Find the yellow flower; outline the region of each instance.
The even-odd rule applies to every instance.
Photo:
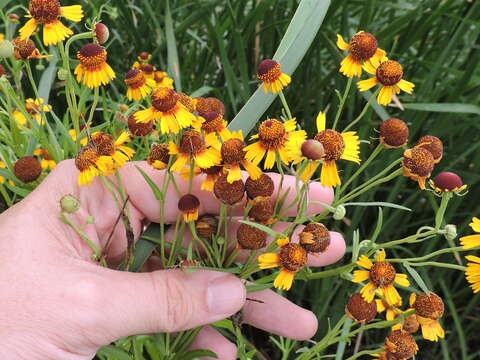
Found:
[[[3,169],[7,168],[7,166],[4,162],[0,161],[0,168],[4,168]],[[5,179],[4,177],[0,175],[0,184],[4,184],[6,180]]]
[[[276,119],[268,119],[262,122],[260,125],[258,134],[251,137],[251,139],[259,139],[259,141],[249,145],[245,148],[246,154],[245,158],[257,166],[266,155],[264,168],[269,169],[273,168],[278,155],[283,163],[287,165],[290,163],[292,155],[289,153],[290,143],[295,142],[301,142],[305,140],[306,134],[304,130],[296,130],[296,120],[293,118],[284,123]]]
[[[198,218],[199,212],[198,212],[200,205],[200,201],[195,195],[191,194],[186,194],[179,199],[178,206],[179,211],[183,214],[183,218],[185,222],[189,222],[196,221]]]
[[[78,22],[82,20],[83,16],[83,11],[81,5],[61,6],[59,0],[30,0],[29,13],[26,17],[30,17],[26,24],[19,30],[21,39],[24,40],[28,39],[36,30],[39,24],[43,24],[43,41],[46,46],[53,45],[63,41],[72,35],[73,31],[65,26],[59,19],[60,17],[64,17],[74,22]]]
[[[377,39],[372,34],[362,31],[358,31],[347,44],[341,35],[337,34],[337,45],[341,50],[348,51],[349,55],[342,60],[340,70],[341,73],[350,78],[356,76],[360,77],[362,74],[362,66],[364,62],[369,60],[373,57],[380,59],[386,56],[385,50],[379,49]]]
[[[83,46],[77,53],[77,57],[80,63],[77,66],[74,71],[77,81],[81,82],[90,88],[94,88],[103,85],[107,85],[110,81],[116,77],[116,75],[112,68],[107,63],[107,52],[103,47],[97,44],[90,43]]]
[[[319,141],[323,146],[325,153],[324,158],[325,162],[322,166],[321,175],[321,184],[328,187],[334,187],[341,184],[336,162],[341,159],[351,161],[356,163],[360,163],[359,150],[360,144],[358,134],[354,131],[340,133],[331,129],[326,129],[326,117],[324,113],[320,112],[316,120],[318,134],[315,136],[315,140]]]
[[[290,243],[289,239],[285,238],[276,240],[280,248],[280,253],[267,253],[263,254],[258,257],[259,265],[260,269],[266,269],[278,267],[281,268],[279,273],[275,279],[274,284],[275,287],[281,290],[288,290],[291,288],[296,273],[307,265],[307,251],[302,246],[297,243]]]
[[[353,274],[353,282],[358,283],[365,281],[369,281],[361,290],[361,294],[367,302],[373,302],[376,293],[384,297],[388,304],[393,305],[397,304],[401,302],[401,297],[393,284],[397,284],[405,287],[410,285],[406,275],[404,274],[397,273],[394,267],[391,263],[385,261],[386,255],[385,251],[381,250],[376,255],[374,264],[367,256],[362,255],[357,262],[357,265],[368,270],[356,270]]]
[[[41,163],[41,165],[42,169],[46,170],[48,169],[52,170],[56,167],[56,163],[47,150],[42,148],[41,148],[34,150],[34,155],[42,158]]]
[[[97,152],[95,148],[88,146],[80,150],[75,159],[75,164],[77,168],[80,172],[78,179],[78,184],[83,186],[84,185],[90,185],[96,176],[105,175],[111,175],[113,166],[112,158],[108,156],[100,156]]]
[[[154,79],[156,83],[156,87],[164,87],[173,88],[173,85],[174,81],[172,78],[168,77],[168,75],[166,72],[156,71],[154,73]]]
[[[468,249],[467,250],[478,247],[480,246],[480,219],[476,217],[474,217],[469,225],[477,234],[466,236],[460,238],[460,242],[464,249]]]
[[[134,69],[138,69],[142,71],[145,75],[146,78],[150,79],[154,79],[155,77],[155,73],[157,69],[152,65],[151,64],[142,62],[143,63],[137,62],[135,62],[132,67]]]
[[[172,142],[169,143],[170,155],[175,155],[178,157],[171,167],[171,171],[176,172],[182,172],[182,169],[193,160],[193,164],[203,169],[206,169],[221,163],[221,156],[219,151],[210,146],[216,141],[216,135],[212,133],[205,136],[194,130],[189,130],[182,135],[179,146]]]
[[[193,177],[200,175],[206,175],[201,185],[200,189],[207,191],[214,191],[214,187],[215,183],[220,176],[224,173],[224,169],[223,165],[215,165],[205,169],[195,166],[193,173]],[[190,167],[184,167],[181,171],[182,178],[186,180],[190,178]]]
[[[280,91],[285,87],[291,82],[291,77],[281,71],[281,65],[277,61],[269,59],[265,59],[259,64],[257,74],[257,78],[262,81],[264,92],[272,91],[272,93],[276,93]]]
[[[471,284],[472,285],[470,285],[474,293],[480,292],[480,257],[470,255],[465,257],[469,261],[470,261],[467,265],[466,273],[465,271],[467,281]]]
[[[111,171],[112,172],[116,169],[123,167],[127,161],[131,160],[136,151],[124,145],[127,142],[131,140],[128,132],[124,130],[116,140],[109,134],[103,132],[99,132],[92,134],[91,138],[93,143],[92,145],[95,149],[99,156],[103,156],[110,157],[113,165]]]
[[[437,295],[433,293],[425,294],[427,293],[417,294],[412,293],[410,297],[410,306],[415,309],[418,322],[421,326],[423,338],[430,341],[437,341],[441,338],[445,338],[445,332],[438,320],[444,315],[444,304],[442,299]]]
[[[201,116],[204,121],[200,124],[203,131],[208,134],[209,133],[216,132],[220,137],[224,141],[231,136],[229,131],[227,127],[227,121],[223,119],[223,115],[214,111],[209,111],[201,115]]]
[[[37,99],[27,98],[25,105],[25,109],[28,114],[36,120],[39,125],[45,125],[40,112],[51,112],[51,105],[44,105],[44,99],[42,98]],[[26,116],[22,112],[18,110],[14,110],[13,115],[19,126],[22,129],[26,127],[28,120]]]
[[[156,144],[152,146],[150,153],[147,158],[147,163],[154,168],[159,170],[167,168],[169,161],[170,157],[169,150],[169,145],[163,143],[161,144]]]
[[[133,69],[128,71],[124,80],[128,88],[127,93],[127,97],[130,101],[133,100],[137,101],[143,99],[149,95],[156,86],[156,82],[152,79],[146,78],[144,74],[141,70],[137,69]]]
[[[358,81],[357,85],[360,91],[367,91],[378,84],[382,87],[377,98],[378,104],[386,106],[392,101],[393,95],[399,94],[401,90],[409,94],[413,93],[414,84],[403,79],[403,68],[401,64],[385,57],[381,59],[375,58],[375,57],[364,63],[363,69],[374,76],[370,79]]]
[[[189,112],[183,104],[179,100],[179,96],[173,89],[169,88],[161,87],[154,92],[152,96],[152,107],[136,112],[134,116],[138,122],[145,123],[154,120],[160,121],[160,132],[164,134],[173,133],[177,134],[182,129],[192,126],[198,121],[195,115]]]
[[[73,129],[72,129],[68,131],[68,132],[72,140],[75,141],[77,140],[77,134],[75,130]],[[80,141],[80,143],[82,146],[86,146],[88,142],[88,138],[87,137],[83,137]]]

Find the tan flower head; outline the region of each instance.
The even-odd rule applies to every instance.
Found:
[[[249,217],[255,221],[260,223],[269,224],[273,222],[272,218],[274,214],[275,208],[275,201],[270,197],[256,197],[252,202],[253,204],[248,214]]]
[[[319,223],[308,223],[299,235],[300,239],[300,243],[308,252],[317,253],[325,252],[328,248],[331,240],[329,231],[323,224]]]
[[[387,352],[391,354],[394,359],[399,360],[404,360],[412,358],[418,351],[418,346],[413,336],[406,332],[399,330],[394,330],[386,339],[385,344]]]
[[[216,234],[218,226],[218,221],[216,217],[212,215],[206,214],[207,215],[203,215],[196,221],[195,226],[196,233],[200,236],[204,238],[208,239],[212,237]]]
[[[403,164],[404,176],[410,177],[413,180],[417,181],[421,189],[425,191],[425,182],[430,176],[433,170],[435,165],[433,156],[430,151],[423,148],[416,147],[414,148],[405,150],[404,155]]]
[[[408,143],[409,131],[408,125],[403,121],[397,118],[390,118],[390,119],[383,121],[380,127],[380,141],[385,147],[390,148],[399,148],[404,146]]]
[[[261,196],[262,197],[268,197],[273,195],[274,191],[274,183],[270,176],[264,173],[257,179],[254,179],[250,177],[246,180],[245,185],[247,196],[251,199]]]
[[[214,187],[214,193],[217,198],[224,203],[228,205],[233,205],[237,204],[242,201],[244,196],[245,190],[245,186],[243,180],[237,180],[231,183],[227,181],[227,174],[222,174],[216,181]]]
[[[157,169],[164,169],[167,167],[170,157],[169,148],[168,144],[156,144],[152,146],[150,153],[147,158],[147,163],[153,167]]]
[[[41,174],[42,170],[41,164],[35,157],[31,156],[24,156],[15,162],[14,167],[14,173],[16,177],[24,183],[28,183],[33,182],[38,179]]]
[[[265,247],[266,243],[267,234],[263,231],[250,225],[242,223],[237,230],[237,240],[239,249],[252,250],[257,250]]]
[[[415,147],[418,148],[422,148],[428,150],[432,155],[434,159],[434,163],[439,163],[443,156],[443,145],[442,141],[438,138],[434,136],[430,135],[426,135],[421,138],[418,141]]]
[[[141,137],[145,136],[149,134],[153,131],[154,124],[153,121],[151,121],[144,123],[137,122],[133,114],[129,116],[128,121],[128,125],[130,132],[133,136]]]
[[[371,321],[376,318],[377,312],[377,306],[376,302],[369,303],[364,300],[361,294],[353,294],[350,298],[345,308],[345,311],[348,316],[354,320],[361,323],[367,323]]]

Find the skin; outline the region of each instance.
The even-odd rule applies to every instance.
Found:
[[[44,360],[49,359],[75,360],[92,359],[99,348],[125,336],[161,332],[175,332],[211,323],[227,317],[243,309],[245,322],[266,331],[300,340],[310,339],[317,331],[317,319],[313,313],[294,304],[270,289],[248,295],[265,303],[246,301],[245,287],[241,280],[229,274],[211,271],[197,271],[189,275],[178,269],[155,270],[155,260],[150,261],[148,272],[136,273],[122,272],[100,266],[91,259],[92,251],[72,229],[60,220],[59,200],[66,194],[71,194],[81,201],[81,209],[71,216],[98,246],[104,247],[118,217],[118,210],[111,195],[97,178],[91,186],[81,187],[77,185],[78,172],[72,160],[60,162],[56,169],[26,198],[0,215],[0,289],[0,324],[0,348],[3,356],[12,359]],[[143,162],[127,164],[121,171],[127,192],[130,196],[131,224],[137,239],[144,223],[159,221],[159,203],[134,165],[140,166],[159,185],[165,173],[153,169]],[[236,346],[212,328],[206,325],[190,348],[207,348],[217,353],[220,359],[236,359]],[[309,266],[324,266],[338,261],[345,253],[345,243],[340,234],[332,232],[332,244],[324,254],[309,259]],[[108,252],[109,264],[120,262],[126,249],[125,229],[121,221],[115,228]],[[200,213],[218,214],[219,204],[212,193],[199,190],[202,178],[196,177],[192,191],[201,201]],[[331,204],[333,192],[317,183],[311,183],[310,199]],[[174,222],[179,214],[177,208],[178,196],[174,190],[168,192],[166,222]],[[294,199],[294,179],[288,176],[282,188],[292,187],[286,203]],[[323,210],[319,205],[312,205],[308,212],[315,214]],[[187,184],[178,178],[179,188],[186,190]],[[285,229],[289,224],[277,223],[275,229]],[[233,233],[239,224],[234,219],[230,227]],[[92,225],[85,222],[91,215],[96,219]],[[276,184],[280,181],[277,175],[272,175]],[[298,241],[298,236],[294,235],[293,241]]]

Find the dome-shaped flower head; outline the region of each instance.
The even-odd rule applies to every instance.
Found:
[[[254,180],[252,177],[247,178],[245,185],[245,190],[249,199],[254,199],[258,197],[269,197],[273,195],[275,189],[275,185],[272,179],[268,174],[262,173],[260,177]]]
[[[236,236],[237,238],[237,245],[238,249],[249,250],[258,250],[266,246],[267,234],[263,231],[257,228],[247,224],[241,223],[237,230]]]
[[[169,144],[156,144],[152,146],[150,153],[147,158],[147,163],[156,169],[165,169],[168,165],[170,157],[169,148]]]
[[[433,293],[425,293],[417,294],[413,293],[410,297],[410,306],[415,309],[417,318],[422,330],[422,335],[426,340],[435,341],[445,337],[445,332],[438,320],[444,315],[444,303],[440,296]]]
[[[451,172],[442,172],[436,176],[434,180],[430,180],[429,184],[434,191],[438,193],[445,193],[449,192],[457,194],[467,189],[467,185],[463,183],[462,178],[458,174]]]
[[[425,135],[418,140],[415,146],[417,148],[422,148],[427,150],[432,154],[434,161],[435,164],[439,163],[441,160],[443,156],[443,142],[437,137],[430,135]]]
[[[146,78],[144,73],[138,69],[132,69],[127,72],[124,81],[128,88],[127,93],[127,97],[130,101],[133,100],[137,101],[146,98],[152,91],[156,86],[156,82],[152,79]]]
[[[337,34],[337,45],[341,50],[348,51],[349,55],[342,60],[340,70],[341,73],[350,78],[356,76],[360,77],[362,74],[362,66],[364,63],[372,58],[380,59],[386,56],[386,52],[378,47],[378,42],[375,36],[367,32],[360,31],[352,37],[349,43],[346,42],[341,35]]]
[[[366,270],[356,270],[353,274],[353,282],[358,283],[365,281],[369,282],[359,291],[367,302],[372,302],[374,299],[376,293],[377,293],[385,298],[388,304],[393,305],[397,304],[402,300],[394,285],[409,286],[409,282],[406,275],[404,274],[397,273],[393,265],[389,262],[385,261],[386,257],[385,251],[381,250],[376,255],[374,263],[367,256],[362,255],[357,262],[357,265],[365,269]]]
[[[305,267],[307,264],[308,255],[306,250],[300,245],[296,243],[291,243],[288,238],[277,239],[277,244],[279,245],[280,249],[279,253],[267,253],[263,254],[258,257],[259,265],[261,269],[266,269],[280,267],[280,271],[274,281],[274,286],[281,290],[290,290],[296,273]]]
[[[359,150],[360,146],[359,137],[355,131],[340,133],[331,129],[326,129],[326,117],[324,113],[320,112],[316,119],[318,133],[315,137],[315,140],[319,141],[323,146],[325,154],[321,172],[321,184],[328,187],[334,187],[340,185],[341,181],[338,172],[336,161],[341,159],[351,161],[356,163],[360,163]]]
[[[361,294],[353,294],[349,299],[345,307],[345,311],[348,317],[358,322],[363,323],[367,323],[375,319],[377,312],[377,303],[373,302],[369,303],[364,300]]]
[[[78,22],[82,20],[83,16],[83,11],[81,5],[61,6],[59,0],[31,0],[29,6],[29,14],[30,20],[19,30],[21,39],[24,40],[28,39],[36,30],[39,25],[43,23],[43,41],[46,46],[53,45],[63,41],[72,35],[73,31],[65,26],[59,19],[60,17],[64,17],[71,21]]]
[[[116,77],[116,75],[112,68],[107,63],[107,52],[101,45],[90,43],[85,45],[77,52],[77,56],[79,63],[75,69],[74,73],[78,82],[81,82],[90,88],[100,87],[107,84]]]
[[[434,168],[434,159],[431,153],[427,150],[423,148],[419,148],[415,147],[415,148],[405,150],[404,155],[403,164],[404,176],[410,177],[412,180],[417,181],[421,189],[425,191],[425,182],[430,176]]]
[[[227,205],[233,206],[239,204],[243,200],[245,192],[245,185],[242,180],[238,180],[231,183],[227,182],[227,175],[222,173],[215,182],[213,191],[217,199]]]
[[[215,112],[223,117],[225,113],[225,106],[222,101],[214,97],[204,98],[201,97],[193,99],[193,104],[197,112],[202,116],[209,112]]]
[[[392,359],[399,360],[404,360],[411,359],[418,351],[418,346],[413,336],[408,333],[401,330],[395,330],[385,339],[385,348],[386,352],[392,356]]]
[[[191,194],[186,194],[179,199],[178,206],[179,211],[183,214],[183,218],[185,222],[190,222],[194,221],[198,219],[198,212],[200,205],[200,201],[195,195]]]
[[[264,166],[265,169],[272,169],[278,156],[280,161],[287,165],[290,163],[292,156],[288,150],[292,145],[289,143],[302,142],[306,139],[306,134],[304,130],[296,130],[297,123],[294,117],[286,122],[275,119],[267,119],[260,124],[258,133],[250,138],[259,140],[245,148],[246,154],[246,159],[252,162],[253,164],[258,165],[266,155]]]
[[[232,136],[227,128],[227,122],[222,115],[214,111],[208,111],[201,116],[205,120],[201,124],[201,128],[204,132],[208,134],[213,132],[220,136],[220,138],[224,141]]]
[[[152,94],[152,107],[136,112],[134,116],[138,122],[148,122],[154,120],[159,121],[160,125],[160,132],[164,134],[173,133],[177,134],[182,129],[192,126],[197,120],[196,116],[189,112],[183,104],[179,100],[179,96],[172,88],[160,87]]]
[[[407,124],[403,121],[397,118],[391,118],[386,120],[381,123],[379,131],[380,135],[380,142],[387,148],[393,148],[391,149],[399,148],[404,146],[408,143],[409,133],[409,129]]]
[[[473,231],[477,233],[477,234],[465,236],[461,238],[460,237],[460,242],[464,249],[468,250],[473,248],[480,247],[480,219],[476,217],[473,217],[471,222],[469,225],[472,229]]]
[[[168,76],[167,72],[157,71],[154,72],[154,76],[153,78],[156,83],[156,87],[166,87],[173,88],[173,86],[174,80]]]
[[[77,168],[80,172],[78,179],[78,185],[90,185],[96,176],[105,175],[109,175],[112,173],[112,169],[113,165],[111,157],[105,156],[101,156],[97,153],[96,149],[90,146],[86,146],[80,150],[75,159],[75,164]]]
[[[19,36],[12,41],[14,48],[14,55],[17,60],[39,59],[48,58],[50,55],[41,55],[35,44],[32,39],[28,39],[22,40]]]
[[[374,76],[370,79],[358,81],[357,85],[360,91],[366,91],[377,85],[382,86],[377,98],[378,104],[386,106],[392,102],[393,95],[399,94],[401,90],[409,94],[413,93],[414,84],[403,79],[403,68],[401,64],[396,61],[389,60],[385,57],[381,59],[373,58],[363,64],[363,69]]]
[[[92,134],[91,138],[92,142],[90,145],[95,148],[99,156],[106,156],[112,158],[113,168],[115,169],[123,167],[127,161],[131,160],[136,151],[124,145],[125,143],[130,141],[129,133],[125,131],[120,134],[120,136],[116,139],[111,135],[107,133],[103,132],[99,132]]]
[[[16,177],[20,180],[25,183],[29,183],[33,182],[39,178],[42,172],[42,168],[40,162],[33,156],[24,156],[19,159],[15,162],[13,171]]]
[[[309,139],[302,142],[289,143],[288,150],[291,156],[293,164],[303,163],[298,169],[297,167],[297,172],[300,176],[302,180],[306,183],[310,180],[320,165],[323,161],[325,157],[326,153],[322,143],[317,140],[313,139]],[[306,165],[303,164],[304,161],[308,161]],[[303,169],[301,173],[299,169]]]
[[[281,71],[281,65],[277,61],[270,59],[266,59],[261,62],[258,67],[257,74],[257,78],[262,81],[264,92],[269,92],[276,93],[280,91],[287,86],[291,81],[291,77]]]

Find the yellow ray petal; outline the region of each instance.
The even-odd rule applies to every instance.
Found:
[[[74,5],[70,6],[64,6],[60,7],[60,11],[61,15],[62,16],[72,21],[77,22],[81,21],[84,15],[83,14],[83,10],[81,6],[82,5]]]
[[[378,84],[378,80],[375,77],[364,80],[358,81],[357,86],[360,91],[366,91],[370,89]]]
[[[280,257],[278,253],[264,253],[266,254],[261,254],[258,258],[259,266],[261,269],[265,269],[272,268],[280,266]]]
[[[355,270],[353,274],[352,282],[359,283],[368,280],[370,277],[370,272],[366,270]]]
[[[337,34],[337,40],[336,44],[341,50],[348,51],[350,49],[349,45],[343,38],[340,34]]]
[[[29,38],[35,31],[37,28],[38,24],[36,20],[32,18],[31,17],[19,31],[21,40],[25,40]]]
[[[414,86],[415,88],[415,84],[412,83],[403,79],[401,79],[397,85],[400,89],[407,93],[411,94],[413,91]]]
[[[401,286],[407,287],[410,286],[410,283],[408,279],[406,274],[397,273],[395,279],[395,283]]]
[[[330,187],[334,187],[341,184],[341,180],[340,179],[335,161],[327,161],[322,165],[321,174],[321,182],[323,186]]]
[[[326,129],[326,116],[324,112],[320,111],[316,119],[317,132],[320,132]]]
[[[471,235],[460,238],[460,242],[463,248],[469,250],[480,246],[480,234],[475,234],[477,235]]]
[[[373,282],[370,282],[362,288],[360,292],[362,296],[366,302],[370,303],[374,300],[375,294],[377,288]]]
[[[371,269],[371,268],[373,265],[373,263],[367,256],[363,255],[362,256],[361,255],[356,263],[357,265],[362,267],[366,269]]]
[[[295,274],[295,272],[289,271],[285,269],[281,269],[279,273],[275,279],[274,284],[275,287],[281,290],[290,290],[292,286]]]
[[[358,164],[362,161],[359,156],[360,152],[360,142],[356,132],[352,131],[353,132],[346,132],[341,134],[345,144],[345,148],[341,158],[342,159],[354,162]]]
[[[472,221],[469,225],[473,230],[474,231],[480,233],[480,219],[476,217],[473,217]]]
[[[400,301],[401,301],[401,297],[396,289],[393,285],[389,285],[382,288],[387,303],[393,306]]]
[[[394,90],[394,86],[382,86],[377,98],[378,104],[386,106],[387,105],[391,103],[393,95]]]
[[[381,262],[385,261],[386,257],[386,252],[382,249],[380,250],[376,253],[376,254],[375,258],[376,262]]]

